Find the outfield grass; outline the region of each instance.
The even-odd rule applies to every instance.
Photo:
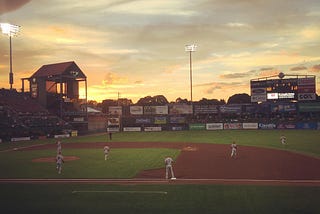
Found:
[[[173,143],[178,142],[201,143],[230,144],[234,139],[240,147],[242,145],[265,147],[279,149],[284,149],[313,156],[320,157],[320,130],[218,130],[216,131],[174,131],[152,132],[126,132],[114,133],[113,136],[112,142],[171,142]],[[106,133],[68,138],[62,139],[62,142],[74,142],[79,143],[86,142],[107,142],[109,141]],[[51,143],[55,143],[57,139],[48,139],[46,140],[38,140],[25,142],[5,143],[0,143],[0,150],[10,149],[22,146],[29,146],[33,144]],[[288,146],[284,147],[281,145],[279,137],[283,134],[287,137]]]
[[[48,185],[42,184],[0,184],[0,189],[7,194],[0,194],[1,213],[96,213],[139,214],[143,213],[176,214],[212,213],[227,214],[231,213],[262,214],[301,214],[303,213],[314,214],[320,213],[319,201],[320,187],[316,187],[260,186],[246,186],[230,185],[226,186],[210,185],[132,185],[128,186],[124,185],[93,185],[85,184],[79,185],[71,184],[67,185],[57,184]]]

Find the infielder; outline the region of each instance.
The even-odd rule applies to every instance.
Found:
[[[109,153],[110,149],[110,147],[109,146],[105,146],[104,149],[104,155],[106,161]]]
[[[280,138],[281,144],[284,145],[286,144],[286,138],[283,134]]]
[[[231,157],[235,157],[237,154],[237,146],[235,142],[233,140],[233,143],[231,145]]]
[[[176,179],[174,175],[172,164],[173,164],[173,159],[170,157],[166,157],[164,161],[165,163],[166,173],[165,175],[167,180],[169,177],[169,169],[171,174],[171,179]]]
[[[61,174],[62,169],[62,165],[64,162],[63,156],[62,156],[61,152],[59,152],[56,157],[56,167],[57,169],[59,174]]]
[[[57,142],[57,155],[62,152],[62,147],[61,142],[59,139]]]

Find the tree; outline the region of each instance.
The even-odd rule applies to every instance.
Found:
[[[201,100],[197,102],[197,104],[204,105],[224,105],[225,103],[225,101],[223,99],[219,101],[220,100],[214,99],[210,99],[202,98]]]
[[[141,97],[137,103],[137,105],[147,106],[154,105],[165,105],[169,103],[165,96],[161,95],[157,95],[153,97],[151,96],[149,96],[142,98]]]
[[[230,97],[229,98],[227,103],[230,104],[238,104],[251,103],[251,98],[248,94],[244,93],[240,94],[237,94],[233,95]]]
[[[189,101],[187,99],[183,99],[179,97],[179,98],[176,99],[175,103],[184,104],[189,104]]]

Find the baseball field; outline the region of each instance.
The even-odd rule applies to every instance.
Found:
[[[138,132],[114,133],[111,141],[105,133],[61,139],[62,143],[62,151],[65,161],[61,174],[57,173],[55,161],[57,139],[51,139],[4,143],[0,143],[0,205],[1,213],[223,213],[279,213],[283,214],[306,213],[320,213],[320,130],[222,130],[216,131]],[[171,156],[174,160],[173,167],[177,180],[165,180],[164,157]],[[230,157],[231,150],[230,145],[234,140],[238,146],[237,155],[234,159]],[[108,159],[104,160],[103,148],[106,144],[111,148]],[[280,135],[285,135],[287,140],[286,146],[280,143]]]

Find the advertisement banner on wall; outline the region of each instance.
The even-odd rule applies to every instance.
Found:
[[[318,124],[314,122],[315,123],[309,122],[311,123],[297,123],[296,126],[297,129],[317,129],[318,125]]]
[[[295,129],[296,127],[296,125],[294,124],[289,124],[281,123],[277,125],[277,129]]]
[[[259,123],[258,125],[259,129],[276,129],[276,124],[272,123]]]
[[[155,117],[154,120],[154,124],[166,124],[167,122],[167,118],[165,117]]]
[[[145,126],[144,131],[149,132],[151,132],[156,131],[154,132],[158,131],[162,131],[162,128],[160,127],[146,127]]]
[[[136,118],[136,119],[135,123],[138,124],[151,124],[151,119],[149,118]]]
[[[107,130],[109,132],[119,132],[120,130],[120,128],[118,127],[108,127]]]
[[[258,123],[243,123],[243,129],[258,129]]]
[[[224,123],[224,129],[231,129],[235,130],[238,129],[242,129],[242,123]]]
[[[122,115],[122,106],[109,106],[109,111],[107,112],[111,115]]]
[[[206,125],[206,129],[209,130],[223,130],[223,123],[207,123]]]
[[[168,115],[168,106],[156,106],[156,114],[159,115]]]
[[[184,117],[170,117],[170,123],[173,124],[181,124],[186,123],[186,118]]]
[[[218,106],[214,105],[195,105],[194,108],[194,113],[197,114],[214,114],[218,113]]]
[[[174,115],[181,114],[193,114],[193,109],[192,105],[182,104],[173,104],[175,105],[171,105],[169,109],[169,112],[171,115],[176,114]]]
[[[141,127],[124,127],[123,130],[125,132],[140,132],[141,131]]]
[[[168,106],[144,106],[144,114],[149,115],[167,115],[168,113]]]
[[[314,93],[299,93],[298,95],[298,99],[299,101],[310,100],[316,100],[316,94]]]
[[[110,126],[119,126],[120,124],[120,119],[118,118],[108,118],[107,121],[107,125]]]
[[[143,106],[130,106],[130,114],[133,115],[142,115],[143,113]]]
[[[179,131],[186,130],[186,128],[181,126],[175,126],[171,127],[171,130],[174,131]]]
[[[145,115],[155,115],[156,113],[156,106],[144,106],[144,110],[143,111]]]
[[[189,129],[192,130],[205,130],[206,128],[206,124],[197,123],[195,124],[189,124]]]

